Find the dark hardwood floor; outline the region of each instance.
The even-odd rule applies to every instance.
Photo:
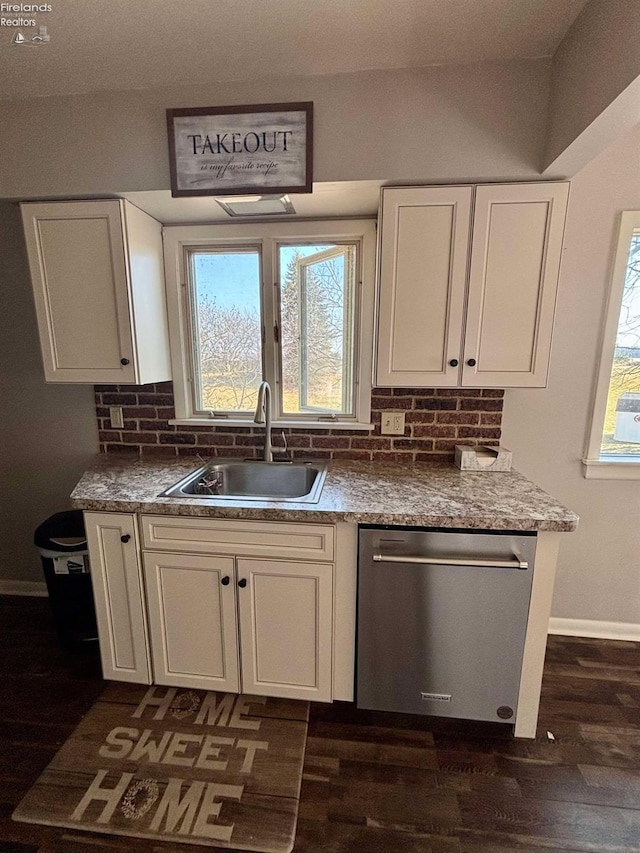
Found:
[[[351,704],[312,705],[295,853],[539,853],[543,851],[622,853],[640,850],[640,643],[549,637],[537,740],[515,740],[508,729],[496,725],[357,711]],[[58,647],[46,599],[0,597],[0,852],[9,853],[77,853],[103,850],[115,853],[184,853],[185,849],[205,853],[216,848],[128,839],[18,823],[10,819],[14,808],[103,689],[95,644],[81,652],[64,652]]]

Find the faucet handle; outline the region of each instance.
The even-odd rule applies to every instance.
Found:
[[[288,449],[288,444],[285,432],[282,429],[281,434],[283,443],[282,452],[283,456],[285,457],[285,461],[293,461],[292,450],[290,453]]]

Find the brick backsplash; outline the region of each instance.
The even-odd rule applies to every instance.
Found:
[[[431,462],[452,461],[455,444],[498,444],[500,440],[504,390],[485,390],[404,388],[400,389],[373,388],[371,420],[375,426],[372,432],[334,429],[284,429],[288,445],[294,457]],[[175,426],[167,422],[175,417],[172,382],[144,386],[95,385],[95,398],[101,451],[174,457],[184,455],[258,457],[265,433],[262,427],[200,426]],[[401,410],[405,412],[405,433],[401,436],[384,436],[380,434],[381,413],[385,410]],[[109,406],[122,406],[124,429],[111,429]],[[273,440],[276,452],[281,443],[280,428],[274,428]]]

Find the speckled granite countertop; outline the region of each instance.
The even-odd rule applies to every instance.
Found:
[[[453,466],[410,465],[394,463],[331,461],[319,502],[310,504],[287,501],[247,501],[210,498],[159,498],[161,492],[198,467],[197,459],[176,460],[127,458],[106,454],[98,457],[94,466],[85,473],[71,495],[72,506],[95,511],[111,511],[289,521],[331,522],[344,521],[361,523],[506,530],[571,531],[577,527],[578,517],[534,484],[515,471],[504,473],[484,473],[462,472]]]

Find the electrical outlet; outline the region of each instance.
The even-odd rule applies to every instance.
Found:
[[[111,406],[110,409],[110,415],[111,427],[115,429],[121,429],[124,427],[123,412],[122,407],[118,406]]]
[[[405,430],[405,412],[383,412],[381,422],[381,433],[387,435],[403,435]]]

